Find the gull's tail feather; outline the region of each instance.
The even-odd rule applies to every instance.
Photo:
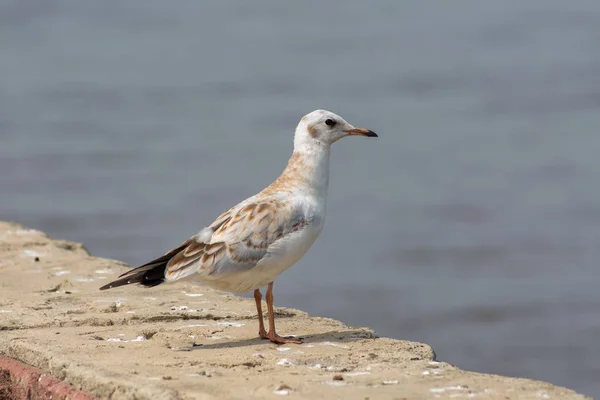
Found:
[[[164,282],[164,272],[166,267],[166,263],[150,266],[138,267],[120,276],[119,279],[100,287],[100,290],[104,290],[130,284],[138,283],[147,287],[152,287],[160,284]]]
[[[188,240],[178,247],[170,251],[166,254],[139,267],[135,268],[120,275],[118,279],[101,287],[100,290],[104,290],[130,284],[138,283],[146,287],[151,287],[159,285],[165,281],[165,274],[167,265],[171,259],[188,245]]]

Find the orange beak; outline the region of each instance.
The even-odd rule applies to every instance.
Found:
[[[346,130],[343,131],[347,133],[350,135],[358,136],[373,137],[378,137],[378,135],[374,132],[370,130],[363,128],[354,128]]]

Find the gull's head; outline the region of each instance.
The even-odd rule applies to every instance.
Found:
[[[350,124],[338,115],[332,112],[324,110],[316,110],[302,117],[296,129],[294,142],[296,150],[303,147],[327,147],[344,137],[351,136],[379,137],[376,133],[368,129],[356,127]]]

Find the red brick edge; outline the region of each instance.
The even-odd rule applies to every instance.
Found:
[[[45,400],[49,399],[58,400],[96,400],[96,398],[77,390],[65,383],[53,377],[46,375],[39,369],[7,357],[0,355],[0,400]]]

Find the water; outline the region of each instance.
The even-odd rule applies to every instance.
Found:
[[[434,346],[439,358],[470,370],[543,379],[592,395],[600,395],[600,273],[600,190],[598,185],[600,137],[600,3],[591,1],[417,2],[283,2],[107,1],[0,1],[0,218],[17,221],[59,237],[84,242],[93,254],[140,264],[181,242],[225,209],[262,188],[280,173],[291,151],[293,129],[302,114],[324,107],[380,134],[380,140],[353,138],[336,143],[332,160],[328,218],[324,232],[307,257],[279,278],[275,287],[276,305],[293,307],[375,329],[381,335],[426,342]]]

